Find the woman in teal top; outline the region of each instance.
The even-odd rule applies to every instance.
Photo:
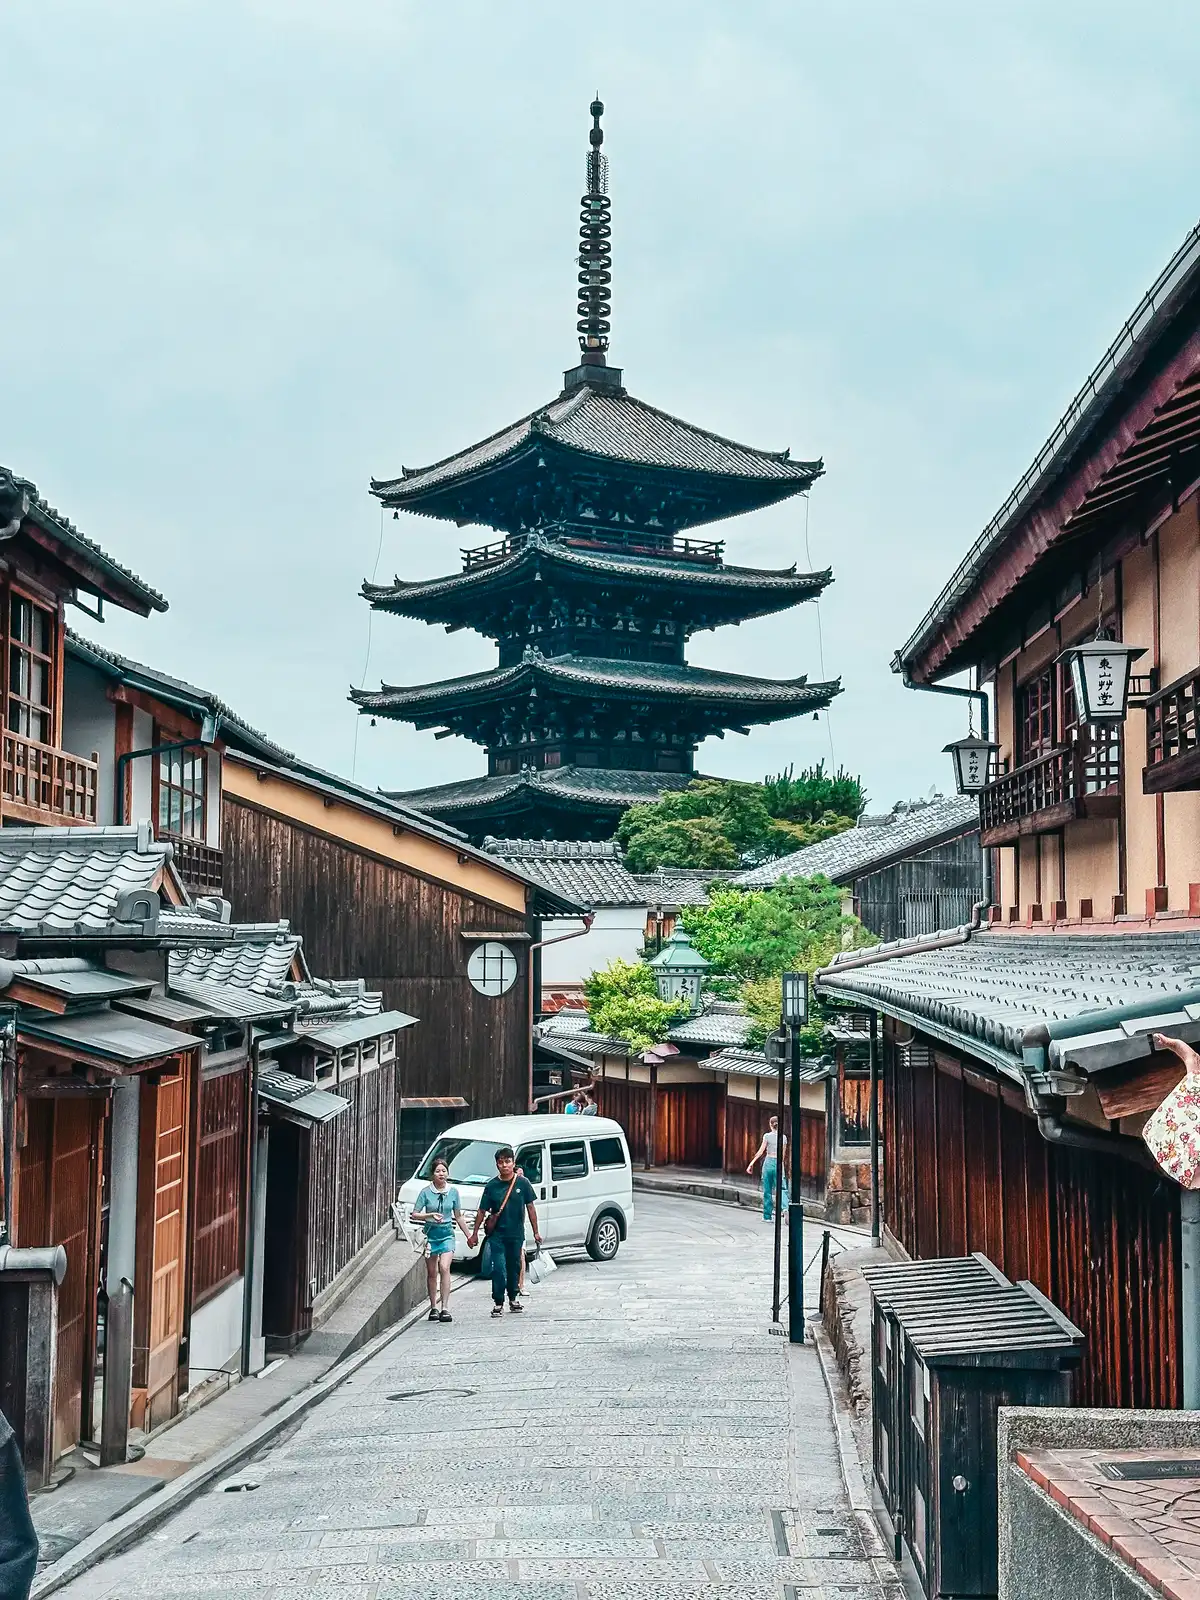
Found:
[[[462,1227],[465,1235],[468,1231],[462,1221],[459,1192],[448,1180],[448,1166],[444,1159],[438,1158],[433,1165],[431,1182],[418,1194],[409,1220],[424,1225],[428,1245],[427,1281],[430,1304],[429,1320],[447,1323],[453,1320],[449,1309],[450,1289],[450,1268],[453,1257],[455,1224]],[[440,1312],[438,1306],[439,1290],[441,1303]]]

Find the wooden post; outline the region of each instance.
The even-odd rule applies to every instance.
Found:
[[[870,1016],[870,1040],[869,1049],[870,1071],[870,1103],[869,1110],[871,1241],[873,1247],[879,1247],[881,1241],[880,1226],[879,1157],[878,1097],[879,1093],[879,1058],[878,1013],[871,1011]]]
[[[109,1291],[105,1336],[103,1406],[99,1465],[103,1467],[126,1463],[127,1454],[132,1378],[133,1320],[133,1285],[123,1277],[118,1287]]]

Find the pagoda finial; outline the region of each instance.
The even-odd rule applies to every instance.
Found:
[[[598,94],[589,108],[594,123],[589,134],[590,148],[587,159],[587,191],[582,198],[578,284],[578,331],[582,365],[606,367],[611,306],[611,209],[608,193],[608,162],[601,150],[604,136],[600,120],[605,109]]]

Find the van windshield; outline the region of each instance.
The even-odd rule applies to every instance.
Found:
[[[438,1140],[418,1169],[416,1177],[427,1180],[431,1177],[435,1159],[443,1159],[448,1162],[450,1180],[457,1183],[482,1184],[496,1176],[495,1153],[503,1147],[500,1142],[465,1138],[444,1137]]]

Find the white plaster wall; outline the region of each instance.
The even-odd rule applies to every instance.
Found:
[[[152,779],[153,757],[143,756],[129,763],[132,773],[131,808],[130,821],[135,823],[146,819],[155,822],[152,811]],[[134,751],[150,748],[154,743],[154,720],[148,713],[135,708],[133,714],[133,747]]]
[[[112,824],[114,816],[115,706],[107,697],[108,680],[86,664],[68,656],[65,663],[64,675],[62,744],[64,749],[75,755],[90,759],[94,753],[99,756],[97,818],[101,825]]]
[[[244,1278],[239,1278],[192,1313],[189,1358],[190,1383],[195,1387],[216,1371],[236,1365],[240,1356],[242,1333]]]
[[[580,985],[586,977],[618,957],[631,962],[638,959],[644,941],[647,907],[606,907],[597,911],[591,930],[582,937],[551,946],[542,951],[542,987],[546,988],[558,985]],[[548,939],[582,928],[581,919],[544,919],[542,937]]]
[[[216,749],[207,751],[206,788],[206,843],[213,848],[221,848],[221,755]]]

